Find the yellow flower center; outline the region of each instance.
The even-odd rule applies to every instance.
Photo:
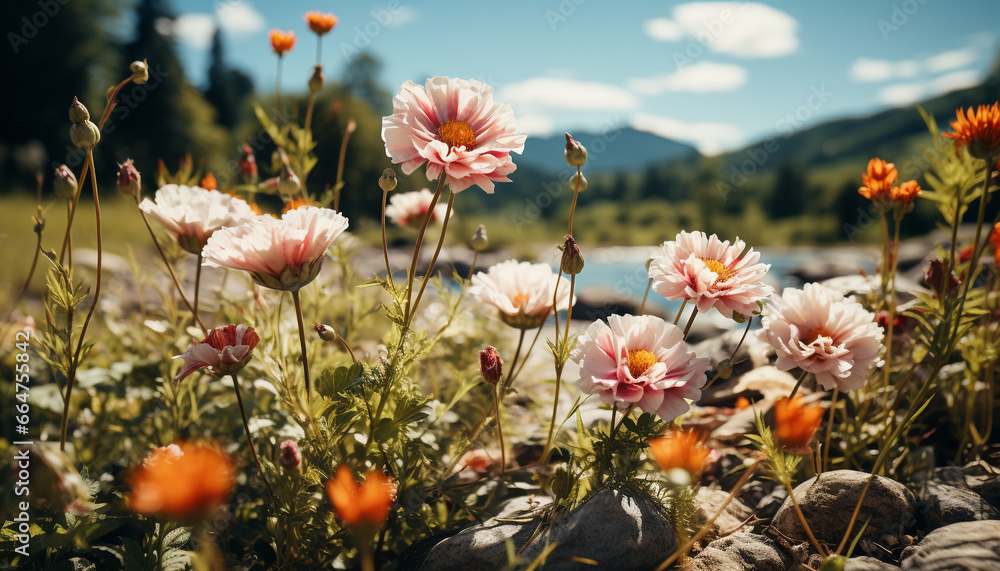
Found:
[[[446,143],[451,148],[458,148],[464,146],[466,150],[471,150],[476,147],[476,137],[475,133],[469,124],[463,121],[450,120],[439,127],[437,133],[440,140]]]
[[[515,309],[520,309],[522,305],[526,304],[529,298],[528,294],[523,293],[519,293],[512,299],[512,303]]]
[[[727,281],[731,277],[732,271],[719,261],[714,259],[702,259],[708,269],[717,274],[717,277],[714,283],[718,283]]]
[[[628,352],[628,366],[632,377],[637,378],[641,376],[646,370],[657,362],[655,355],[651,352],[643,349],[633,350]]]

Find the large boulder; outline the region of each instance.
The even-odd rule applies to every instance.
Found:
[[[818,540],[827,544],[838,545],[845,533],[853,511],[870,476],[866,473],[849,470],[838,470],[823,473],[801,484],[792,491],[813,533]],[[898,538],[904,528],[915,523],[913,494],[901,484],[885,477],[875,476],[867,491],[856,523],[852,531],[852,537],[860,530],[864,522],[871,519],[864,533],[864,539],[881,543],[883,536]],[[781,506],[772,521],[772,525],[783,535],[805,541],[807,538],[789,497]]]
[[[1000,568],[1000,521],[977,521],[957,523],[936,529],[930,533],[916,546],[903,550],[902,569],[906,571],[948,571],[957,570],[980,571],[995,571]]]
[[[930,481],[922,491],[919,502],[925,528],[931,530],[958,522],[990,520],[1000,519],[1000,513],[979,495],[967,488],[953,486]]]

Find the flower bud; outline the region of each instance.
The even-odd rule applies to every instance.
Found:
[[[300,180],[288,165],[284,165],[279,178],[277,188],[278,192],[284,197],[292,197],[300,193],[301,187]]]
[[[565,235],[565,243],[559,247],[562,251],[561,265],[560,268],[562,272],[571,275],[575,275],[580,273],[584,266],[584,260],[578,245],[570,234]]]
[[[139,85],[145,84],[149,80],[148,65],[145,59],[142,61],[135,61],[130,64],[130,70],[132,73],[131,79],[134,84]]]
[[[280,454],[278,462],[286,471],[297,471],[302,461],[302,455],[296,442],[292,440],[285,440],[280,445]]]
[[[118,182],[118,187],[123,194],[134,197],[138,200],[141,190],[141,177],[139,172],[134,166],[132,159],[127,159],[125,162],[119,165]]]
[[[74,124],[81,124],[90,119],[90,114],[86,107],[74,96],[73,102],[69,110],[69,119]]]
[[[324,77],[322,73],[322,64],[316,64],[312,75],[308,81],[308,88],[311,94],[319,93],[322,89],[324,81]]]
[[[582,174],[578,172],[573,175],[570,179],[569,184],[571,189],[576,193],[586,190],[588,184],[586,178]]]
[[[501,382],[502,378],[502,361],[496,348],[492,346],[488,346],[480,352],[481,373],[486,381],[495,386]]]
[[[741,324],[745,323],[747,320],[749,318],[745,315],[735,311],[732,311],[732,318],[736,323]]]
[[[317,322],[314,322],[314,327],[317,332],[319,337],[324,341],[328,342],[333,341],[337,339],[337,335],[335,331],[331,326]]]
[[[53,185],[56,195],[62,198],[73,198],[77,192],[78,182],[74,174],[69,167],[64,164],[55,169],[55,176]]]
[[[588,157],[587,151],[584,146],[577,141],[573,139],[569,132],[565,133],[566,139],[566,145],[564,155],[569,166],[576,168],[583,166],[586,162]]]
[[[488,245],[488,239],[485,227],[484,225],[479,225],[476,229],[471,241],[472,249],[477,252],[480,252],[486,249]]]
[[[86,150],[90,150],[99,143],[101,136],[100,131],[94,123],[86,119],[84,122],[71,125],[70,135],[73,144]]]
[[[353,119],[349,119],[346,126],[345,131],[349,134],[354,132],[357,128],[357,124],[355,120]]]
[[[934,292],[938,298],[948,297],[961,282],[958,277],[953,271],[947,276],[945,275],[946,271],[944,264],[941,260],[936,259],[931,261],[925,270],[924,279],[926,283]]]
[[[395,171],[391,168],[386,168],[380,177],[378,183],[380,187],[385,193],[393,190],[397,187],[397,180]]]
[[[238,164],[238,168],[245,184],[251,184],[256,181],[258,172],[256,160],[252,149],[248,144],[244,143],[240,148],[240,159]]]
[[[717,365],[716,370],[717,374],[720,379],[727,380],[732,375],[733,369],[732,363],[730,359],[724,359]]]

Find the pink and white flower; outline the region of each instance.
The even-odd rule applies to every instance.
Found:
[[[493,101],[493,88],[478,81],[438,76],[427,80],[424,87],[409,81],[403,84],[401,91],[393,100],[394,114],[384,118],[382,134],[388,156],[408,175],[426,162],[427,180],[437,180],[443,168],[450,189],[457,193],[475,184],[491,195],[496,181],[509,182],[507,176],[516,169],[509,153],[522,153],[526,136],[515,131],[513,111],[508,104],[499,104]]]
[[[395,194],[391,197],[385,211],[386,216],[396,225],[402,227],[420,227],[433,198],[433,193],[426,188],[419,191]],[[429,222],[430,225],[442,222],[447,208],[446,204],[440,203],[435,206]]]
[[[261,339],[251,327],[241,324],[212,329],[203,341],[192,345],[187,352],[174,358],[184,358],[184,367],[173,380],[177,383],[202,367],[209,367],[210,374],[217,377],[234,374],[243,368],[249,361],[253,350]]]
[[[787,371],[796,367],[815,374],[818,383],[827,391],[836,387],[843,391],[855,390],[862,387],[870,370],[883,364],[880,358],[883,335],[874,315],[857,302],[844,297],[841,293],[818,284],[810,283],[800,289],[787,288],[781,297],[774,296],[762,320],[763,329],[757,333],[759,338],[773,346],[777,354],[776,368]]]
[[[515,260],[508,260],[490,267],[486,272],[479,272],[473,276],[469,293],[496,312],[499,318],[507,324],[520,329],[530,329],[541,326],[554,311],[568,310],[570,304],[569,281],[563,280],[558,289],[558,298],[555,299],[557,276],[548,264],[540,263],[519,262]]]
[[[168,184],[156,191],[155,202],[146,197],[139,205],[140,209],[154,218],[170,232],[182,248],[196,254],[202,251],[209,237],[222,228],[227,227],[238,226],[252,219],[256,216],[250,205],[244,199],[212,190],[202,188]]]
[[[752,249],[744,254],[745,243],[738,239],[732,245],[727,241],[720,241],[716,235],[708,236],[702,232],[682,232],[676,236],[675,241],[663,243],[661,254],[653,258],[648,272],[653,281],[653,290],[669,300],[683,300],[694,301],[699,312],[706,312],[714,307],[725,317],[732,317],[734,312],[748,316],[760,311],[759,302],[764,300],[773,293],[773,287],[760,282],[771,266],[758,262],[760,255]]]
[[[582,392],[598,395],[607,404],[629,403],[669,421],[686,412],[690,406],[688,401],[697,401],[706,382],[706,372],[711,366],[709,358],[699,358],[687,348],[681,329],[655,316],[610,315],[607,323],[596,320],[578,340],[570,358],[580,365],[580,378],[577,383]]]
[[[285,212],[279,220],[269,216],[260,216],[243,225],[215,233],[208,241],[203,251],[204,265],[247,271],[258,284],[276,290],[295,291],[312,281],[319,274],[326,251],[336,238],[341,235],[348,226],[348,219],[334,210],[312,206],[305,206]]]

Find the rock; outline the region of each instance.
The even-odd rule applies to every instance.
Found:
[[[975,463],[963,468],[953,466],[941,467],[934,469],[934,480],[952,486],[973,491],[980,496],[993,507],[1000,510],[1000,476],[995,468],[984,463]]]
[[[902,570],[937,571],[965,570],[974,571],[995,571],[1000,568],[1000,521],[978,521],[957,523],[936,529],[927,535],[917,546],[903,550]]]
[[[752,332],[748,333],[737,354],[733,357],[733,352],[739,343],[745,330],[741,327],[729,331],[723,334],[705,340],[691,346],[691,350],[695,352],[699,357],[706,357],[710,359],[714,369],[723,360],[730,359],[732,363],[732,372],[729,379],[717,379],[709,389],[703,395],[699,402],[704,405],[716,405],[722,402],[726,402],[730,405],[735,402],[738,395],[731,387],[736,380],[753,369],[755,365],[750,356],[754,349],[763,344]]]
[[[852,558],[847,560],[844,567],[844,571],[899,571],[900,567],[879,560],[872,557],[867,557],[863,556]]]
[[[869,276],[851,275],[836,277],[822,281],[822,285],[839,292],[846,296],[856,295],[865,296],[880,289],[881,285],[880,278],[876,273]],[[908,302],[915,298],[913,292],[930,293],[921,283],[897,275],[897,295],[902,303]]]
[[[764,536],[750,533],[738,533],[713,541],[692,560],[690,569],[700,571],[785,571],[791,567],[791,559],[783,553],[773,541]]]
[[[870,474],[849,470],[838,470],[824,473],[801,484],[794,489],[795,497],[813,533],[820,542],[837,545],[843,537],[855,506]],[[868,489],[852,534],[856,534],[863,522],[871,518],[864,534],[864,539],[881,543],[883,536],[898,537],[903,528],[914,523],[914,495],[901,484],[888,478],[876,476]],[[784,535],[801,540],[807,539],[792,505],[791,499],[787,499],[773,518],[772,525]]]
[[[752,530],[752,525],[740,527],[754,515],[753,511],[738,499],[734,498],[715,521],[708,533],[708,538],[715,538],[732,533],[737,530],[748,532]],[[699,489],[696,498],[696,519],[694,523],[695,527],[699,528],[713,516],[728,498],[729,493],[719,489],[703,488]]]
[[[436,570],[484,568],[492,569],[507,563],[506,542],[508,538],[512,539],[516,548],[523,546],[531,537],[538,526],[544,520],[534,511],[544,502],[549,503],[551,499],[527,496],[508,501],[497,516],[484,522],[465,529],[453,536],[443,540],[430,549],[420,568],[422,570]],[[501,521],[514,518],[529,520],[524,522]]]
[[[580,320],[591,322],[598,320],[606,320],[608,316],[616,314],[621,315],[627,314],[638,315],[641,300],[628,295],[622,295],[605,286],[591,286],[577,292],[572,316],[573,320]],[[660,306],[647,301],[643,313],[663,318],[667,318],[667,312]],[[564,280],[559,288],[569,288],[569,282]],[[656,295],[654,292],[649,295]]]
[[[522,553],[522,557],[530,561],[537,557],[550,543],[558,543],[557,547],[549,554],[544,568],[548,571],[567,571],[581,568],[581,564],[569,558],[576,557],[590,559],[598,563],[597,568],[624,570],[644,570],[654,567],[672,554],[678,547],[675,533],[650,500],[618,491],[606,491],[598,494],[536,538]],[[453,569],[470,569],[472,565],[454,565]]]
[[[971,490],[930,481],[923,491],[919,505],[923,514],[924,525],[928,531],[959,522],[991,520],[1000,519],[1000,513],[980,496]]]

